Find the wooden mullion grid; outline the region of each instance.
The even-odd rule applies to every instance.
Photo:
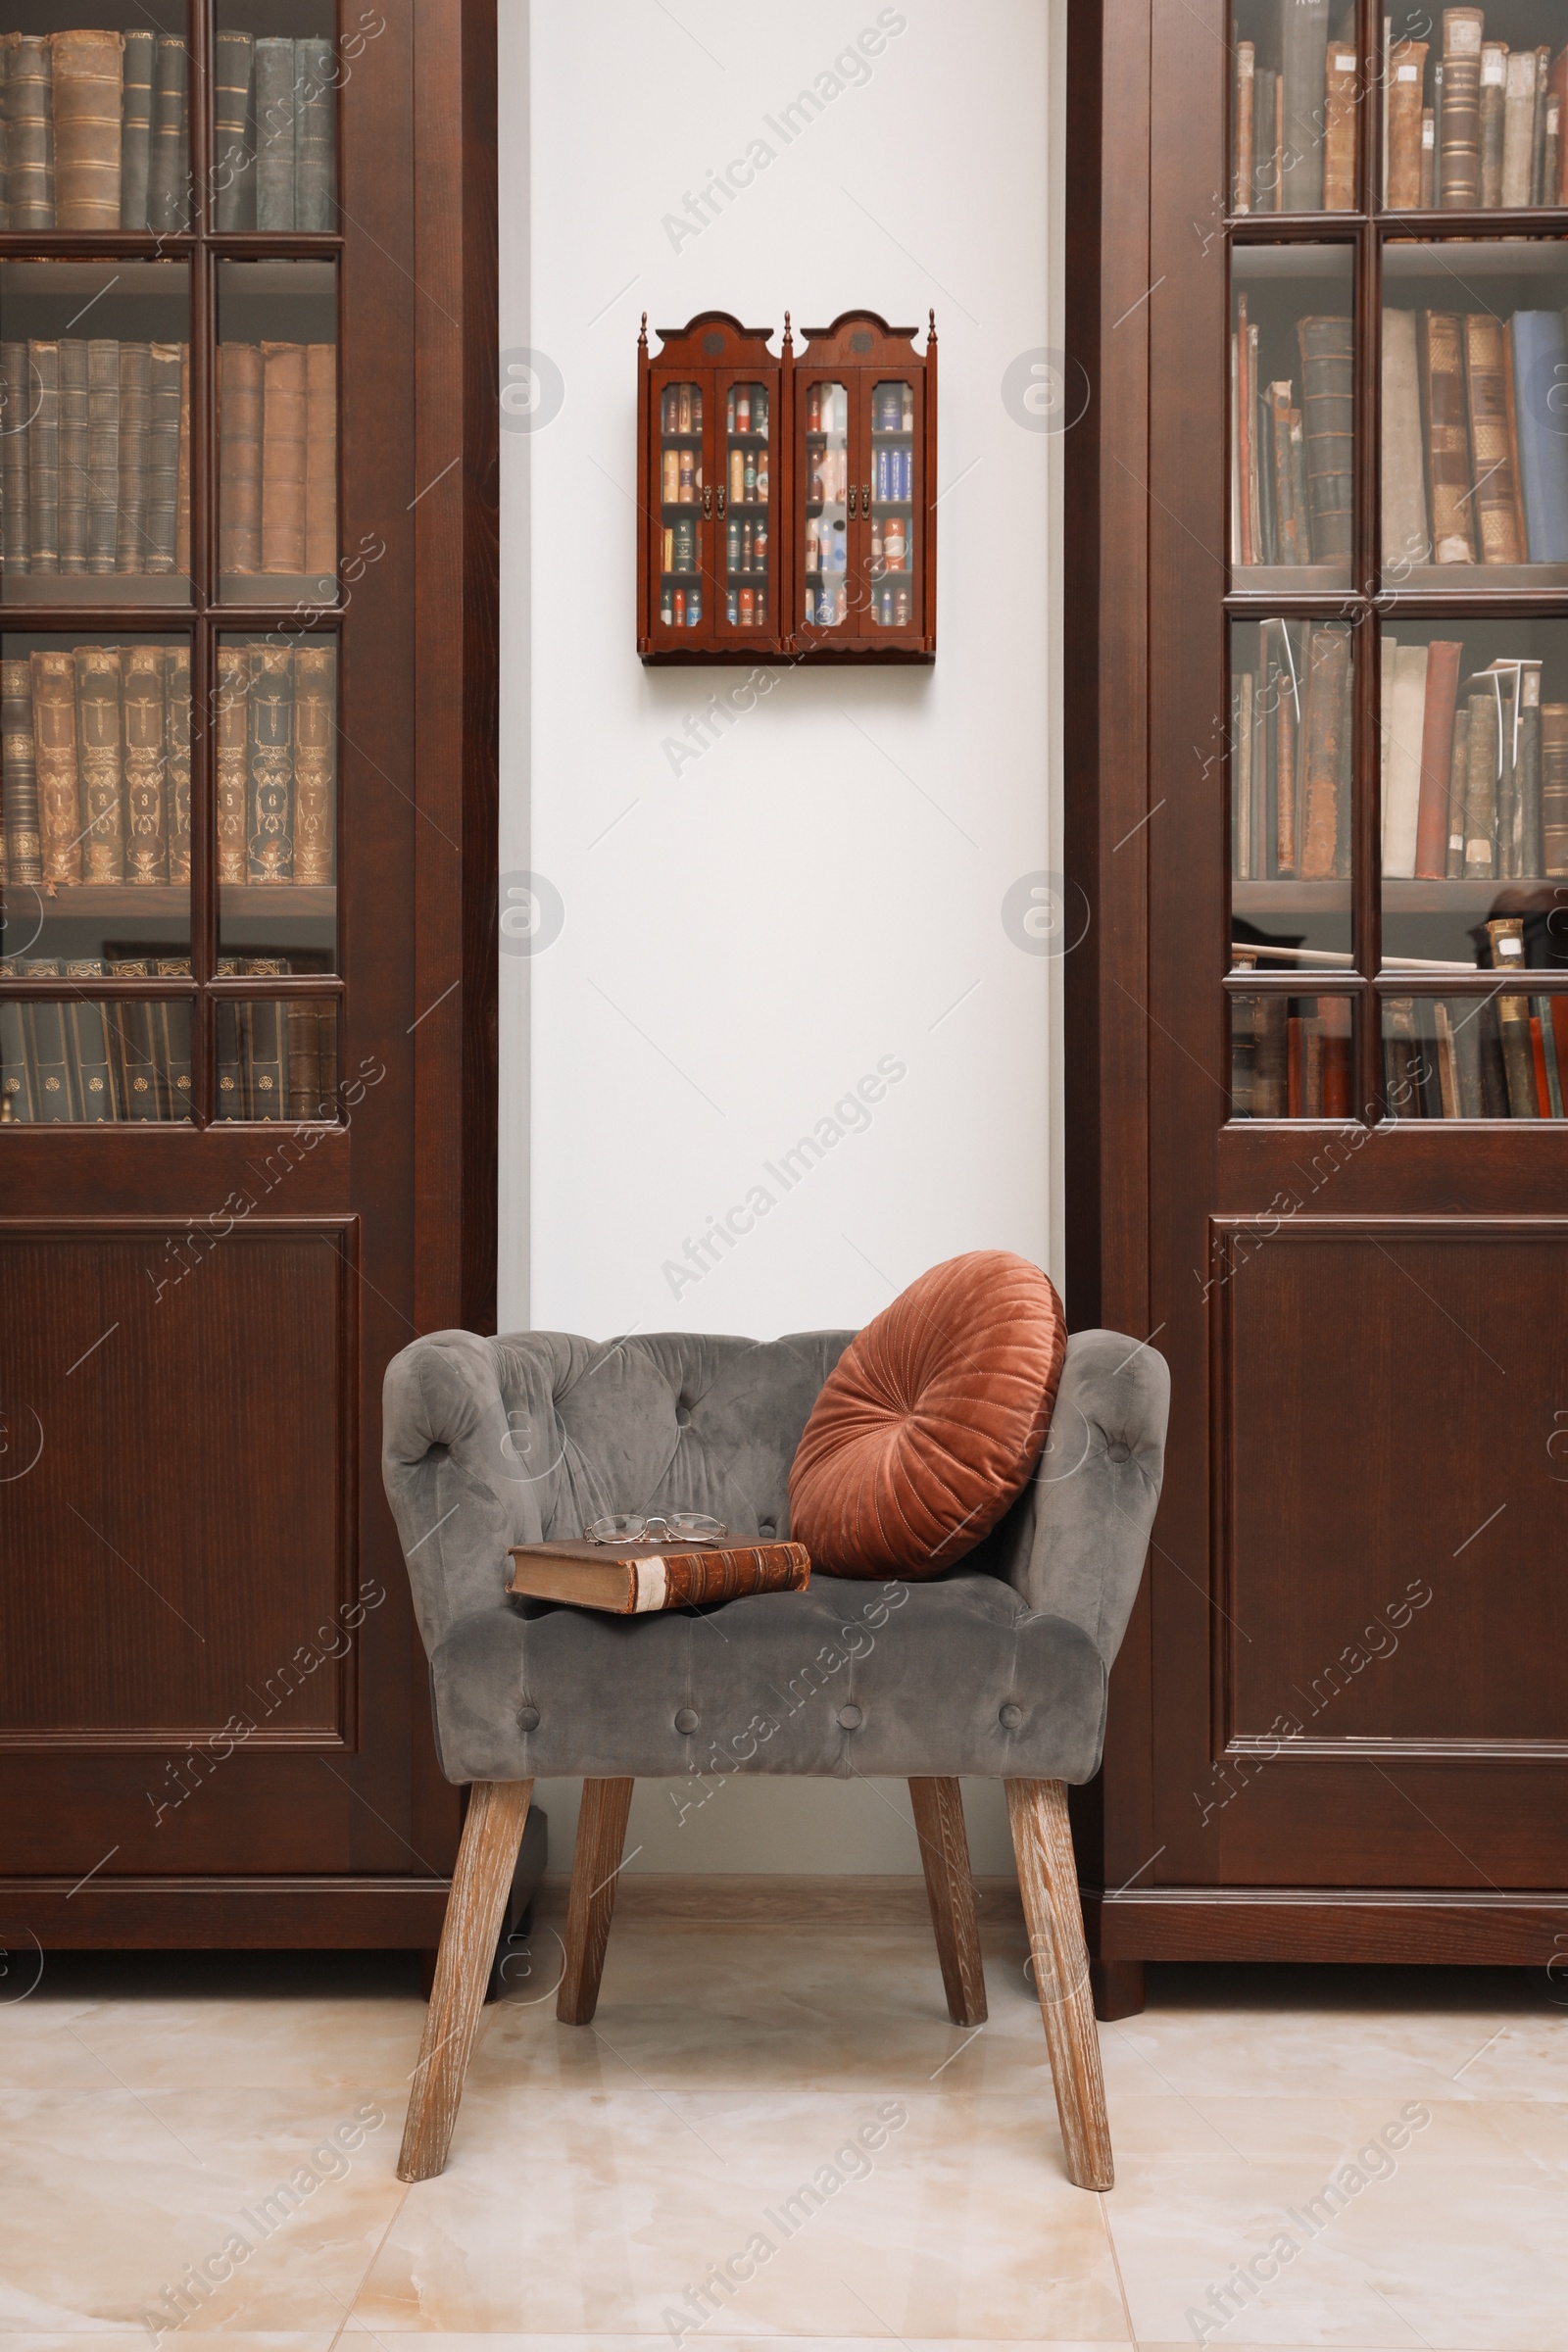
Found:
[[[213,0],[190,0],[188,35],[189,180],[189,227],[199,236],[206,226],[208,198],[210,193],[209,88],[212,56]]]
[[[265,1001],[291,996],[301,997],[343,998],[347,985],[341,976],[329,974],[266,975],[253,973],[213,978],[206,986],[214,998]]]
[[[1381,951],[1381,807],[1380,774],[1381,672],[1378,612],[1375,599],[1381,564],[1381,270],[1377,232],[1365,218],[1359,232],[1354,309],[1354,523],[1352,540],[1355,582],[1351,856],[1352,952],[1362,975],[1377,971]],[[1361,1019],[1351,1052],[1364,1117],[1379,1098],[1382,1054],[1371,1018]],[[1377,166],[1377,124],[1362,123],[1362,152]]]

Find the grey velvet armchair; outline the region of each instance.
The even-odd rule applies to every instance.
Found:
[[[700,1509],[746,1536],[787,1535],[789,1466],[816,1396],[852,1333],[798,1334],[770,1343],[674,1334],[597,1343],[546,1332],[487,1339],[457,1330],[422,1338],[394,1358],[385,1377],[383,1471],[429,1659],[437,1747],[448,1779],[472,1785],[398,2168],[406,2181],[443,2170],[535,1777],[585,1776],[557,2015],[578,2025],[593,2018],[634,1780],[730,1772],[907,1779],[951,2017],[976,2024],[987,2014],[958,1781],[961,1775],[1004,1779],[1069,2175],[1083,2188],[1108,2188],[1112,2170],[1065,1792],[1100,1768],[1108,1674],[1134,1602],[1161,1483],[1168,1369],[1149,1346],[1101,1330],[1070,1339],[1047,1448],[1021,1497],[982,1545],[934,1581],[854,1582],[813,1573],[808,1592],[750,1595],[723,1606],[721,1641],[694,1610],[624,1618],[509,1598],[511,1544],[577,1535],[607,1511]]]

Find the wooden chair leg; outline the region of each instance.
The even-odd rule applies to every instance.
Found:
[[[909,1778],[908,1787],[919,1840],[927,1894],[950,2015],[955,2025],[970,2027],[986,2022],[988,2010],[960,1787],[956,1777]]]
[[[400,2180],[413,2183],[441,2174],[445,2166],[504,1910],[511,1887],[531,1795],[532,1781],[473,1784],[449,1897],[419,2058],[415,2075],[397,2171]]]
[[[1113,2167],[1065,1787],[1061,1781],[1005,1781],[1007,1806],[1038,1991],[1045,2027],[1069,2178],[1080,2187],[1103,2192],[1113,2186]]]
[[[558,1993],[557,2016],[562,2023],[589,2025],[596,2011],[634,1781],[617,1778],[584,1780],[568,1899],[564,1971]]]

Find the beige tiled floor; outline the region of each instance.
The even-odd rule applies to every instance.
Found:
[[[948,2025],[929,1937],[917,1928],[682,1928],[627,1917],[613,1934],[595,2029],[558,2027],[551,1996],[560,1949],[547,1930],[535,1936],[535,1975],[485,2019],[447,2174],[407,2191],[393,2170],[422,2013],[411,1963],[398,1956],[71,1957],[52,1960],[34,1993],[0,2007],[0,2322],[7,2352],[62,2352],[86,2333],[149,2337],[143,2314],[165,2311],[165,2338],[221,2333],[226,2352],[318,2352],[415,2335],[438,2352],[628,2352],[670,2341],[687,2289],[760,2233],[771,2250],[688,2345],[936,2346],[1191,2346],[1200,2308],[1221,2352],[1328,2345],[1399,2352],[1568,2352],[1568,2019],[1539,1975],[1435,1971],[1155,1971],[1145,2015],[1102,2030],[1118,2180],[1109,2197],[1084,2196],[1065,2181],[1037,2008],[1024,1978],[1021,1930],[988,1936],[989,2025],[971,2036]],[[1357,2169],[1363,2184],[1316,2230],[1302,2212],[1376,2134],[1402,2117],[1415,2124],[1402,2150]],[[1273,2279],[1221,2327],[1208,2292],[1283,2235],[1294,2249]],[[175,2328],[166,2292],[239,2232],[252,2251]],[[830,2167],[844,2178],[818,2207],[780,2219],[785,2199]],[[879,2111],[892,2127],[875,2158],[833,2159]],[[350,2154],[331,2153],[328,2136],[358,2121],[365,2136]]]

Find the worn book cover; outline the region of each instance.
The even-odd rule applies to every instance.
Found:
[[[809,1581],[809,1556],[804,1544],[782,1542],[682,1549],[653,1543],[591,1544],[580,1540],[512,1547],[512,1593],[624,1614],[642,1613],[720,1602],[762,1591],[805,1591]]]

